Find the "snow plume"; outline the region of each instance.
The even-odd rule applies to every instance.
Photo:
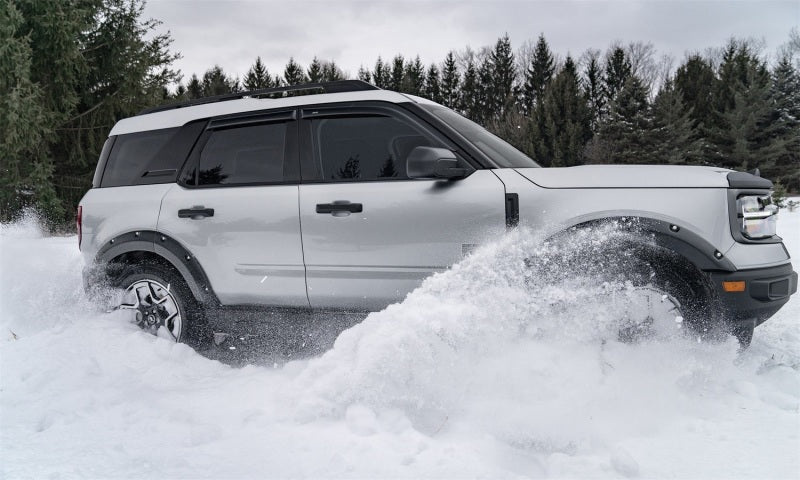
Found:
[[[544,244],[529,232],[516,232],[480,249],[450,270],[433,276],[407,298],[342,333],[330,350],[319,357],[270,368],[255,366],[234,369],[122,322],[118,315],[96,313],[82,296],[76,238],[43,238],[29,227],[10,225],[0,231],[1,270],[0,326],[17,334],[0,339],[0,476],[41,478],[46,476],[163,478],[366,477],[536,477],[679,477],[683,478],[792,477],[798,472],[800,377],[800,308],[796,299],[757,332],[752,348],[740,355],[734,339],[699,344],[667,319],[671,329],[635,343],[618,340],[632,286],[595,275],[608,265],[591,265],[591,252],[623,242],[628,234],[602,230],[578,232],[565,243]],[[780,220],[796,233],[789,250],[799,254],[800,214],[788,214]]]

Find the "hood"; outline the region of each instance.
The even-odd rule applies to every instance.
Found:
[[[583,166],[556,168],[517,168],[516,171],[537,185],[546,188],[729,188],[729,183],[727,176],[732,171],[723,168],[694,166],[647,165],[585,165]]]

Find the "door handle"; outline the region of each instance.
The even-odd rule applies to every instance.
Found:
[[[352,203],[348,201],[335,201],[328,204],[316,204],[316,213],[323,214],[330,214],[337,216],[344,214],[343,216],[349,215],[351,213],[359,213],[363,211],[363,205],[360,203]]]
[[[178,212],[178,218],[188,218],[196,220],[206,217],[214,217],[214,208],[206,208],[203,206],[194,206],[187,209],[180,209]]]

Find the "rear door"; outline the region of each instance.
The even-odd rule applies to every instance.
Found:
[[[157,229],[180,242],[193,253],[205,271],[215,292],[223,304],[259,304],[293,306],[308,306],[301,242],[298,206],[298,183],[297,124],[294,110],[282,112],[216,119],[211,121],[195,147],[179,182],[164,197]]]
[[[375,310],[402,299],[428,276],[457,262],[476,245],[501,234],[505,228],[504,186],[490,170],[477,170],[465,179],[450,181],[409,179],[406,174],[405,158],[415,146],[431,146],[455,149],[446,139],[399,107],[350,107],[345,108],[323,107],[303,110],[301,127],[303,182],[300,187],[300,211],[309,300],[312,307]]]

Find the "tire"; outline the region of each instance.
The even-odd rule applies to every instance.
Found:
[[[142,263],[126,265],[116,269],[120,272],[114,276],[113,286],[124,291],[117,309],[130,312],[132,322],[140,326],[143,330],[170,338],[174,341],[184,343],[196,349],[202,349],[210,345],[210,334],[207,328],[204,309],[195,299],[183,278],[173,269],[159,262],[146,261]]]
[[[722,338],[725,333],[722,311],[709,277],[698,269],[684,257],[656,243],[646,233],[601,227],[593,229],[571,231],[571,234],[552,239],[546,249],[550,254],[532,258],[526,263],[541,280],[548,283],[557,283],[571,277],[583,278],[586,286],[609,285],[607,293],[620,317],[619,341],[634,341],[659,332],[686,332],[705,340]],[[637,303],[647,305],[653,310],[644,313],[635,307]],[[654,325],[658,319],[662,325]]]
[[[700,339],[708,340],[720,338],[724,333],[721,311],[709,278],[683,257],[665,248],[648,244],[632,245],[625,245],[625,251],[632,253],[622,257],[618,254],[610,258],[616,266],[609,271],[618,279],[625,281],[638,292],[653,292],[647,300],[669,305],[677,326]],[[627,332],[620,331],[620,336],[624,337]],[[662,305],[661,312],[666,309]]]

